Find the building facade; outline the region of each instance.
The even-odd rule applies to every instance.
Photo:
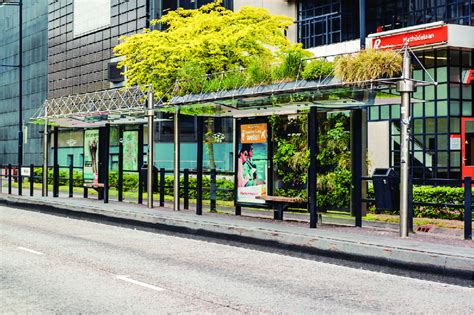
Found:
[[[397,0],[361,0],[357,1],[341,0],[296,1],[290,0],[259,1],[254,0],[224,0],[226,8],[237,10],[244,5],[265,7],[275,14],[284,14],[294,18],[295,24],[286,32],[291,41],[300,42],[317,57],[328,57],[345,53],[353,53],[370,44],[374,34],[402,34],[412,32],[413,28],[422,29],[430,28],[433,22],[443,22],[451,29],[463,26],[465,39],[454,41],[450,39],[427,45],[413,47],[419,59],[433,79],[438,82],[437,86],[420,87],[412,96],[424,102],[413,103],[412,114],[412,155],[413,175],[418,178],[461,178],[465,164],[473,163],[471,119],[474,109],[472,103],[473,85],[463,82],[463,76],[474,67],[473,39],[474,5],[470,0]],[[30,80],[31,87],[24,89],[25,106],[30,106],[32,112],[41,105],[44,99],[108,89],[123,84],[122,79],[113,68],[117,61],[112,51],[120,36],[134,34],[149,26],[150,19],[157,18],[178,7],[196,8],[212,0],[98,0],[92,1],[50,0],[46,1],[29,1],[24,9],[31,17],[25,20],[25,36],[31,36],[31,44],[24,44],[24,55],[27,49],[36,49],[30,60],[25,56],[24,81]],[[400,111],[399,105],[384,105],[368,109],[368,147],[371,167],[399,167]],[[17,69],[1,68],[0,76],[0,125],[0,163],[16,163],[17,127]],[[7,31],[0,33],[0,45],[8,49],[1,49],[0,58],[3,62],[15,61],[17,38],[14,7],[0,8],[0,21]],[[77,166],[82,166],[83,130],[71,130],[60,134],[60,164],[67,165],[72,162]],[[158,167],[172,168],[172,122],[157,123],[156,138]],[[182,123],[181,166],[193,168],[195,161],[196,121],[193,117],[185,117]],[[218,169],[232,170],[232,121],[223,119],[215,122],[217,131],[225,135],[224,142],[216,146],[219,155]],[[28,131],[25,157],[31,153],[31,158],[24,161],[39,162],[41,149],[40,133]],[[425,81],[429,76],[415,63],[414,77]],[[112,168],[116,154],[111,147]],[[25,122],[30,117],[25,108]],[[91,10],[92,3],[97,10]]]
[[[48,19],[47,2],[42,0],[23,1],[22,14],[22,70],[22,116],[23,136],[23,164],[40,164],[42,159],[41,155],[42,139],[39,128],[28,124],[29,118],[36,112],[47,96],[48,42]],[[20,7],[16,5],[0,5],[0,136],[0,164],[11,163],[15,166],[18,162],[19,114],[19,86],[20,70],[18,66],[20,61],[19,54],[20,44],[19,40],[20,32],[19,24],[20,20]]]

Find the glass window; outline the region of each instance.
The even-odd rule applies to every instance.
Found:
[[[433,86],[426,86],[424,87],[425,91],[425,100],[434,100],[435,98],[435,87]]]
[[[440,167],[447,167],[448,165],[448,152],[438,151],[438,155],[437,157],[438,161],[437,166]]]
[[[437,76],[436,80],[438,83],[442,83],[447,82],[447,67],[439,67],[441,68],[437,68]]]
[[[435,115],[435,106],[434,102],[426,102],[425,105],[425,116],[428,117],[434,117]]]
[[[450,74],[449,78],[450,82],[460,83],[461,82],[461,78],[460,69],[459,67],[450,67]]]
[[[423,115],[423,103],[414,103],[413,106],[413,116],[416,117],[422,117]]]
[[[400,105],[392,105],[391,108],[391,119],[400,119]]]
[[[435,119],[433,118],[426,118],[425,121],[426,129],[426,133],[434,133],[435,131]]]
[[[437,121],[438,125],[437,128],[437,132],[440,133],[448,133],[448,118],[438,118]]]
[[[380,119],[385,120],[389,119],[390,117],[389,118],[390,110],[390,106],[386,105],[385,106],[381,106],[381,110]]]
[[[413,122],[413,129],[415,134],[423,134],[423,130],[424,120],[422,119],[414,119]]]
[[[374,106],[370,107],[370,120],[378,120],[379,118],[379,106]]]
[[[437,99],[447,99],[447,84],[439,84],[437,87]]]
[[[440,50],[438,51],[437,52],[437,66],[439,67],[443,67],[447,65],[447,50]],[[441,82],[438,76],[438,82]],[[442,18],[441,20],[443,20]],[[438,74],[439,76],[439,73]]]
[[[462,102],[462,115],[465,116],[471,116],[472,114],[472,102],[470,101],[466,101]]]
[[[449,104],[450,111],[450,115],[453,116],[459,116],[460,114],[460,102],[458,101],[450,101],[450,106]]]
[[[450,132],[453,133],[460,133],[460,118],[450,118]]]
[[[462,66],[465,67],[470,67],[472,66],[471,59],[471,51],[467,51],[465,50],[463,51],[462,52]]]
[[[451,151],[450,156],[450,166],[453,167],[460,167],[461,165],[461,152],[459,151]]]
[[[436,105],[437,109],[437,116],[448,116],[448,110],[447,101],[438,101]]]
[[[472,98],[472,86],[470,85],[463,85],[462,88],[462,99],[465,100],[471,100]],[[473,85],[474,83],[474,82],[472,83]]]
[[[451,99],[459,99],[460,97],[460,84],[456,84],[450,84],[450,87]]]
[[[446,134],[442,134],[444,135],[438,135],[437,140],[437,150],[448,150],[448,135]]]

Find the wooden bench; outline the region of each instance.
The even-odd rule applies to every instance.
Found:
[[[83,184],[84,190],[84,198],[88,198],[88,189],[91,188],[97,191],[98,193],[98,199],[101,200],[103,199],[104,195],[104,184],[102,183],[85,183]]]
[[[271,196],[267,195],[265,196],[257,196],[256,199],[260,199],[265,200],[266,204],[270,205],[274,210],[274,220],[283,220],[283,213],[291,206],[300,206],[304,207],[307,201],[302,198],[293,197]]]

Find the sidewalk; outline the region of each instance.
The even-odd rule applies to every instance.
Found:
[[[196,216],[192,210],[174,211],[168,207],[159,207],[156,200],[154,209],[149,209],[145,206],[131,203],[111,201],[107,204],[95,199],[84,199],[78,196],[74,198],[60,197],[56,198],[36,196],[35,197],[11,195],[0,193],[0,204],[8,204],[22,208],[31,208],[53,212],[86,214],[105,219],[112,219],[129,223],[156,227],[157,230],[168,230],[227,239],[240,242],[288,248],[326,257],[339,258],[356,262],[396,268],[403,270],[427,273],[442,279],[460,279],[474,287],[474,242],[463,240],[448,234],[413,234],[407,239],[401,239],[398,235],[398,231],[392,227],[381,229],[376,226],[358,228],[351,226],[337,226],[324,223],[316,229],[309,229],[305,220],[295,220],[294,215],[286,216],[291,219],[281,222],[261,217],[255,217],[255,211],[249,217],[245,208],[241,217],[228,214],[213,214],[205,212],[202,216]]]

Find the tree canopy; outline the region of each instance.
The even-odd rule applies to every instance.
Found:
[[[237,12],[230,11],[221,6],[221,1],[217,0],[196,10],[186,10],[181,8],[170,12],[158,20],[154,20],[151,24],[161,24],[164,31],[145,29],[143,33],[121,37],[121,43],[114,48],[116,55],[126,57],[119,63],[120,67],[126,67],[127,82],[129,86],[137,85],[141,86],[152,85],[156,96],[160,97],[169,93],[179,73],[186,69],[207,74],[223,71],[234,70],[247,67],[259,59],[271,60],[277,57],[279,53],[290,47],[290,43],[283,32],[292,24],[292,20],[286,16],[271,15],[266,9],[247,7],[243,7]]]

